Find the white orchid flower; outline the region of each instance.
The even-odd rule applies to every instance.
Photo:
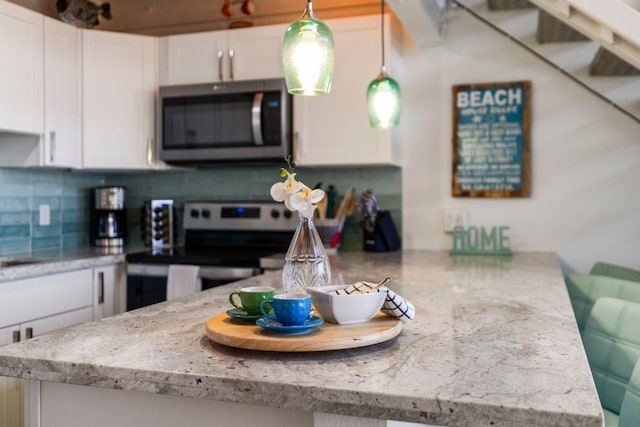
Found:
[[[286,200],[287,196],[287,193],[285,188],[285,184],[282,182],[276,182],[271,186],[270,190],[270,194],[273,199],[274,200],[278,202],[282,202]]]
[[[301,182],[295,179],[295,173],[289,172],[283,169],[282,176],[286,173],[287,179],[283,182],[278,182],[272,185],[270,192],[273,199],[279,202],[283,202],[288,209],[292,211],[300,211],[307,219],[312,217],[317,203],[320,202],[325,195],[324,191],[319,189],[312,190]]]
[[[312,191],[308,186],[303,185],[300,191],[291,195],[289,198],[289,205],[295,209],[293,210],[300,211],[305,217],[309,218],[312,217],[317,203],[323,198],[325,194],[323,190],[317,189]]]
[[[272,185],[270,192],[272,198],[276,201],[281,202],[286,200],[290,194],[296,193],[301,190],[303,185],[295,179],[295,173],[287,173],[287,179],[283,182],[278,182]]]

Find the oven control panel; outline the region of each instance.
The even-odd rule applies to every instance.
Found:
[[[203,202],[186,202],[184,208],[184,229],[217,230],[250,230],[273,231],[284,231],[295,230],[299,222],[298,214],[287,209],[283,203],[267,202]]]

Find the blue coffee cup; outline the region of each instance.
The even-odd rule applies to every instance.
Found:
[[[260,309],[265,319],[275,322],[278,322],[285,326],[296,326],[303,325],[309,316],[312,300],[310,295],[297,293],[275,295],[271,300],[264,300],[260,305]],[[275,313],[275,317],[270,313]]]

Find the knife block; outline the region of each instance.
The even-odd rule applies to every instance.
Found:
[[[375,224],[374,231],[370,232],[364,230],[363,239],[363,247],[364,251],[373,252],[379,252],[394,251],[401,248],[401,240],[399,236],[390,214],[389,211],[378,211]]]

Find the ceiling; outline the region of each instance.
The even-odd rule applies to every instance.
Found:
[[[167,35],[229,28],[232,21],[245,20],[246,16],[240,11],[243,0],[232,0],[232,17],[228,18],[220,13],[225,0],[107,0],[111,8],[112,20],[100,19],[100,23],[95,29],[151,35]],[[306,5],[306,0],[252,0],[256,11],[250,18],[252,25],[266,25],[291,22],[300,16]],[[313,4],[317,16],[321,19],[327,19],[360,15],[375,14],[380,12],[380,0],[315,0]],[[45,15],[57,18],[56,0],[8,0],[11,2],[39,12]],[[96,0],[95,4],[102,4],[101,0]]]

